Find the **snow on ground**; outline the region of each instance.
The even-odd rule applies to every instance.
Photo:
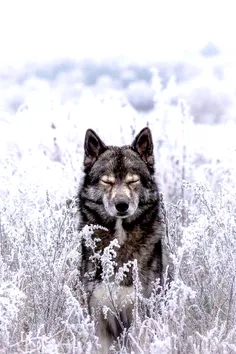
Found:
[[[72,290],[78,268],[79,255],[77,251],[80,239],[75,228],[76,222],[63,208],[67,197],[75,195],[82,173],[84,135],[87,128],[93,128],[108,145],[129,144],[140,129],[147,125],[151,128],[154,137],[157,173],[162,190],[166,196],[168,211],[171,254],[175,263],[176,277],[173,287],[167,298],[162,293],[158,299],[156,294],[150,300],[151,318],[147,317],[144,322],[134,323],[130,332],[133,337],[133,352],[143,344],[137,333],[146,333],[144,352],[183,353],[196,352],[202,354],[216,352],[232,353],[235,349],[235,319],[231,312],[235,305],[235,283],[232,275],[235,269],[235,207],[236,125],[232,122],[216,125],[197,125],[192,119],[185,104],[181,102],[177,105],[170,104],[168,90],[161,90],[157,84],[155,109],[148,113],[137,112],[129,104],[121,91],[110,90],[102,94],[86,87],[78,100],[64,103],[51,91],[32,92],[14,114],[0,113],[0,248],[2,259],[0,264],[0,350],[7,352],[63,352],[67,353],[80,352],[94,353],[97,341],[94,323]],[[157,302],[163,309],[163,317],[156,310]],[[128,353],[123,345],[123,353]]]

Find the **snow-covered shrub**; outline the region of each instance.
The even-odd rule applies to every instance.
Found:
[[[153,109],[154,102],[153,97],[154,99],[154,93],[151,87],[146,82],[142,81],[136,81],[136,82],[129,84],[129,85],[126,90],[126,93],[128,100],[133,107],[139,111],[149,111]]]
[[[227,115],[229,110],[232,103],[231,98],[226,92],[215,91],[211,88],[207,87],[203,87],[194,89],[189,98],[189,102],[191,106],[191,111],[197,123],[203,123],[214,124],[221,123],[227,120]]]

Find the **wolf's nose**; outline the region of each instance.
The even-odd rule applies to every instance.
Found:
[[[118,212],[123,213],[127,211],[129,207],[129,204],[126,202],[120,202],[115,205],[115,206]]]

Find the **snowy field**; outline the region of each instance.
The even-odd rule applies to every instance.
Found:
[[[81,237],[76,230],[78,221],[73,208],[69,210],[65,208],[66,199],[75,196],[82,173],[83,141],[85,132],[88,127],[95,129],[108,144],[121,144],[130,143],[134,135],[147,124],[152,129],[155,144],[156,167],[160,185],[165,197],[169,227],[168,245],[175,269],[175,279],[168,295],[154,293],[148,304],[151,313],[142,322],[137,313],[130,331],[132,349],[126,350],[121,338],[116,353],[236,353],[236,319],[235,315],[236,297],[235,273],[236,265],[236,189],[235,179],[236,153],[236,127],[232,114],[231,119],[216,125],[195,123],[184,101],[177,101],[173,106],[173,85],[162,87],[157,75],[153,75],[150,86],[154,94],[153,109],[149,111],[137,111],[130,103],[124,91],[111,89],[99,90],[91,86],[84,87],[77,102],[71,99],[63,103],[55,91],[44,87],[28,93],[24,101],[15,111],[2,111],[0,118],[0,156],[1,162],[0,197],[0,353],[97,353],[98,346],[94,322],[88,315],[86,306],[82,306],[81,297],[73,292],[73,284],[76,278],[79,255],[78,249]]]
[[[0,216],[0,354],[19,354],[100,353],[94,320],[89,316],[83,293],[75,292],[74,287],[78,274],[79,250],[81,238],[90,236],[88,230],[80,235],[77,230],[79,220],[74,207],[67,206],[67,200],[75,196],[82,176],[83,146],[86,129],[93,128],[108,145],[129,144],[137,133],[145,126],[151,127],[155,148],[156,172],[167,210],[168,234],[166,241],[175,275],[172,285],[167,293],[159,292],[157,283],[149,300],[143,299],[136,280],[134,320],[128,333],[130,348],[126,347],[122,336],[112,353],[169,354],[231,354],[236,353],[236,141],[236,50],[232,35],[235,31],[235,14],[233,1],[213,2],[183,0],[171,3],[167,1],[123,2],[124,7],[109,1],[87,2],[69,0],[65,3],[52,0],[36,2],[24,0],[17,2],[10,1],[0,4]],[[138,311],[142,300],[146,303],[149,313]],[[108,264],[112,269],[112,262],[108,258]]]

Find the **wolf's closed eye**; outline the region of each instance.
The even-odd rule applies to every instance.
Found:
[[[140,179],[138,175],[136,174],[128,174],[126,177],[125,181],[127,185],[134,185],[139,183],[140,181]]]
[[[137,184],[141,181],[138,179],[135,180],[131,180],[125,183],[129,184],[127,185]]]
[[[109,181],[107,181],[101,180],[102,183],[106,185],[113,185],[114,183],[115,182]]]
[[[115,181],[115,178],[112,176],[108,176],[104,175],[100,180],[102,184],[107,185],[112,185],[110,186],[114,185]]]

